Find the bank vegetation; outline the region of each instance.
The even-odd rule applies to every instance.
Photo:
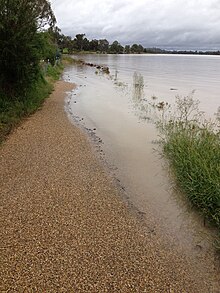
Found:
[[[45,0],[29,0],[25,1],[15,0],[11,1],[1,0],[0,3],[0,93],[0,143],[20,120],[34,112],[42,103],[52,90],[52,82],[59,77],[62,67],[60,59],[61,56],[57,42],[54,38],[53,31],[55,26],[56,20],[49,1]]]
[[[220,235],[220,108],[216,114],[216,119],[207,121],[199,110],[199,102],[194,100],[192,96],[182,98],[177,96],[175,107],[171,110],[167,111],[163,109],[162,117],[157,124],[161,133],[162,141],[162,146],[164,153],[169,160],[171,168],[176,179],[178,185],[183,192],[188,198],[193,206],[196,207],[206,220],[214,224],[218,229]]]

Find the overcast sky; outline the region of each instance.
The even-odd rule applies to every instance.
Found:
[[[88,39],[100,39],[105,38],[111,42],[117,39],[122,45],[139,43],[146,47],[165,47],[175,49],[220,49],[220,0],[51,0],[52,6],[57,19],[57,24],[61,29],[64,34],[73,37],[78,33],[85,33]]]

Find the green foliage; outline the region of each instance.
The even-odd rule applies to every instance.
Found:
[[[130,52],[130,45],[126,45],[125,48],[125,50],[124,50],[126,54],[129,54]]]
[[[219,134],[216,134],[206,128],[202,129],[196,127],[190,131],[191,130],[176,127],[175,131],[171,133],[168,140],[164,146],[164,150],[171,161],[171,163],[175,171],[176,177],[181,187],[192,203],[200,209],[204,215],[213,221],[220,229],[220,139]]]
[[[63,53],[67,54],[67,49],[70,54],[76,52],[74,51],[81,52],[97,52],[102,53],[121,54],[125,53],[126,54],[134,53],[135,54],[149,53],[160,54],[205,54],[220,55],[220,51],[213,52],[189,51],[176,51],[166,50],[158,48],[145,48],[140,44],[127,45],[126,44],[124,48],[118,41],[115,41],[110,45],[108,40],[104,39],[98,39],[100,40],[94,39],[90,40],[85,37],[85,34],[76,34],[75,39],[70,36],[66,36],[62,33],[58,27],[54,27],[53,29],[50,29],[50,33],[51,33],[59,48]]]
[[[77,34],[75,37],[74,41],[73,39],[74,43],[74,48],[80,51],[84,50],[83,49],[83,46],[85,34]]]
[[[111,53],[118,54],[123,53],[124,49],[118,41],[114,41],[110,46],[109,51]]]
[[[49,1],[45,0],[14,0],[10,1],[4,0],[0,0],[0,94],[0,142],[20,120],[22,118],[34,112],[39,106],[52,89],[52,85],[45,81],[40,69],[40,60],[45,59],[49,60],[54,65],[57,54],[57,49],[52,36],[49,32],[45,32],[39,31],[46,25],[54,26],[55,18],[52,10]],[[57,79],[61,69],[48,68],[49,74],[53,79]]]
[[[61,73],[63,69],[63,66],[61,65],[57,66],[53,66],[49,64],[48,68],[47,69],[47,73],[48,77],[50,77],[54,80],[58,80],[60,77]]]
[[[69,52],[68,48],[63,48],[63,54],[68,54]]]
[[[58,79],[62,71],[62,66],[58,66],[52,67],[51,64],[48,68],[48,73],[49,81],[45,80],[45,79],[41,74],[36,82],[31,84],[31,85],[26,92],[24,96],[18,97],[17,95],[16,99],[10,99],[4,94],[0,91],[0,143],[5,139],[6,135],[10,133],[10,132],[21,120],[23,118],[31,114],[37,110],[46,98],[51,92],[53,88],[53,81]]]
[[[198,208],[204,216],[216,225],[220,230],[220,142],[219,121],[217,120],[213,123],[204,120],[198,110],[198,102],[193,101],[192,97],[186,97],[182,99],[178,98],[174,116],[161,121],[159,125],[163,138],[163,149],[170,161],[173,170],[177,179],[178,184],[190,200],[192,204]]]
[[[130,52],[133,53],[143,53],[144,49],[143,46],[139,44],[140,45],[136,44],[133,44],[130,49]]]
[[[100,39],[98,42],[98,50],[103,53],[104,53],[108,52],[109,46],[109,42],[105,39]]]
[[[49,60],[49,61],[53,66],[55,63],[57,55],[58,57],[59,51],[57,46],[54,42],[52,38],[52,37],[48,31],[44,32],[39,32],[36,36],[35,47],[38,53],[38,59],[45,60]]]
[[[46,0],[30,0],[24,1],[16,0],[10,1],[4,0],[0,0],[0,69],[1,67],[0,76],[0,90],[10,98],[14,98],[19,95],[25,94],[29,87],[33,83],[39,78],[39,62],[41,55],[38,50],[37,43],[39,39],[38,30],[42,28],[46,24],[53,25],[55,21],[54,15],[51,9],[50,3]]]
[[[94,39],[90,41],[89,46],[89,50],[97,52],[95,51],[99,51],[98,50],[99,41],[95,39]]]

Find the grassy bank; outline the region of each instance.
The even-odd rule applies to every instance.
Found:
[[[60,76],[63,69],[63,65],[58,65],[53,68],[50,64],[47,69],[47,72],[45,76],[41,75],[38,79],[29,89],[24,96],[20,97],[20,96],[10,99],[6,96],[0,93],[0,144],[12,130],[16,126],[19,124],[22,119],[28,116],[33,113],[41,106],[43,102],[49,95],[53,89],[53,84],[55,80],[59,79]]]
[[[175,111],[174,109],[175,116],[169,116],[163,115],[164,119],[160,121],[159,126],[162,136],[162,143],[164,154],[168,157],[172,169],[175,175],[179,186],[192,203],[208,220],[216,225],[220,232],[220,144],[219,117],[212,123],[204,120],[198,109],[198,103],[194,101],[190,96],[182,99],[178,98]]]
[[[175,130],[172,131],[169,136],[163,147],[165,153],[169,158],[179,184],[183,191],[194,205],[197,206],[204,216],[212,221],[220,228],[220,150],[219,135],[205,128],[201,129],[193,126],[193,129],[185,129],[177,126]]]

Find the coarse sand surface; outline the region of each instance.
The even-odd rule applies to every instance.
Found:
[[[72,89],[73,85],[60,81],[55,84],[55,89],[39,111],[24,121],[8,138],[0,148],[0,200],[1,210],[0,217],[1,221],[0,248],[0,292],[124,292],[177,292],[200,293],[215,292],[210,290],[210,284],[196,273],[184,257],[162,243],[159,236],[143,227],[139,218],[134,215],[130,210],[113,181],[95,155],[86,135],[69,121],[64,109],[65,92]]]

